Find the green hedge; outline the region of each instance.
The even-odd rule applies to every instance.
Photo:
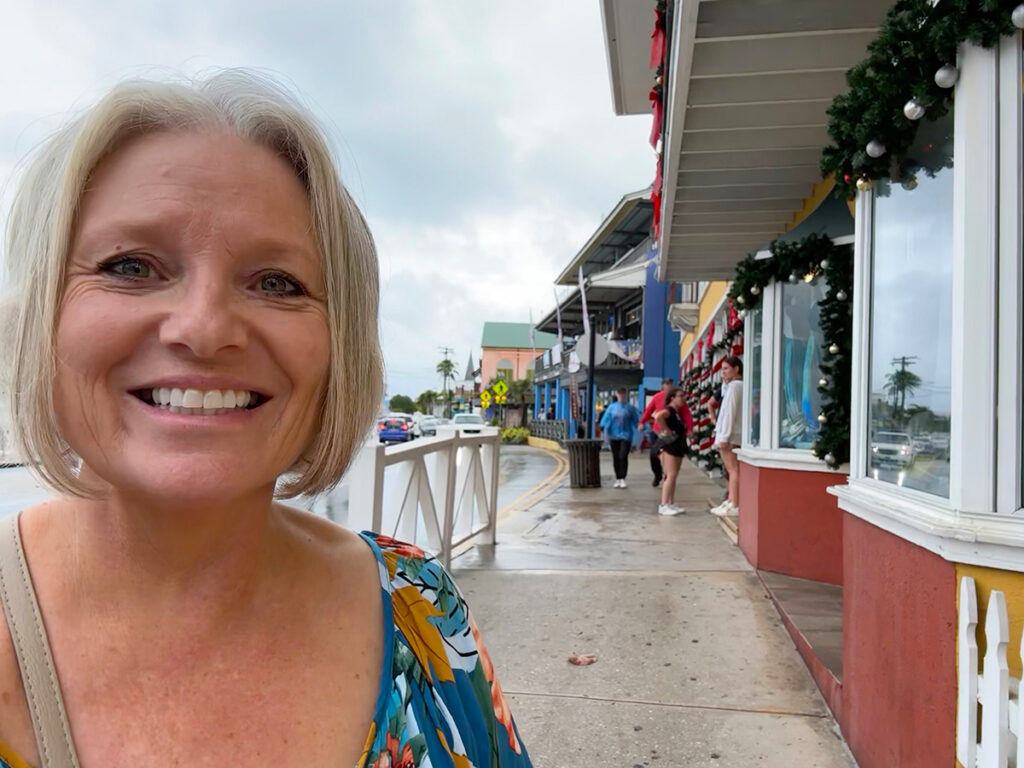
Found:
[[[500,435],[502,442],[514,444],[526,444],[530,433],[528,428],[522,427],[502,428]]]

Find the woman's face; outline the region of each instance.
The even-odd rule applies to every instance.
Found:
[[[671,404],[674,408],[678,409],[682,407],[685,402],[685,394],[679,391],[671,400]]]
[[[721,368],[722,377],[724,381],[728,382],[733,380],[737,375],[737,369],[732,366],[727,362],[723,362]]]
[[[187,500],[224,500],[267,487],[301,455],[314,433],[328,372],[330,348],[323,277],[305,193],[290,166],[269,150],[229,134],[161,132],[134,139],[100,164],[86,189],[73,239],[56,331],[57,367],[55,401],[63,437],[84,460],[85,468],[123,491]]]

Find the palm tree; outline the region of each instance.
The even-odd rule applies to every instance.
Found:
[[[891,372],[886,378],[886,392],[893,397],[893,407],[894,411],[904,412],[907,393],[913,395],[922,382],[921,378],[910,370],[902,369]]]
[[[451,400],[448,389],[448,379],[454,380],[455,365],[450,359],[446,358],[437,364],[436,371],[442,375],[443,381],[444,399],[446,403],[446,413],[447,417],[451,418]]]

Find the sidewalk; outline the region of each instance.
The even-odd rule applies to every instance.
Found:
[[[569,489],[567,479],[539,503],[499,524],[498,546],[473,549],[453,562],[455,576],[471,605],[536,768],[667,766],[693,768],[851,768],[854,764],[821,697],[754,571],[707,510],[707,497],[719,498],[719,488],[686,462],[675,501],[690,512],[674,518],[660,518],[646,455],[632,454],[629,489],[614,489],[610,458],[603,454],[602,489]],[[596,653],[597,663],[583,668],[566,661],[573,653]]]

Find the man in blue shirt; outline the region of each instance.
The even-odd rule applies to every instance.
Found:
[[[626,479],[628,468],[628,458],[639,421],[639,412],[634,406],[628,403],[628,389],[620,388],[617,393],[617,400],[606,409],[601,419],[600,425],[604,434],[608,438],[611,448],[616,479],[614,488],[626,488]]]

